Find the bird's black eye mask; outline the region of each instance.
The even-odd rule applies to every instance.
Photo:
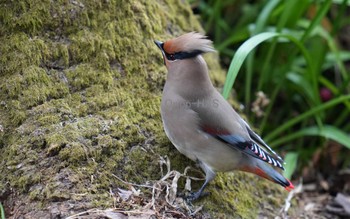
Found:
[[[171,61],[178,60],[187,59],[195,57],[198,55],[202,54],[203,52],[199,50],[195,50],[191,52],[178,52],[171,54],[169,54],[164,51],[166,58]]]
[[[199,50],[195,50],[191,52],[178,52],[170,54],[165,51],[163,47],[164,46],[164,42],[161,46],[164,53],[167,59],[168,60],[170,61],[179,60],[192,58],[203,53],[203,51]]]

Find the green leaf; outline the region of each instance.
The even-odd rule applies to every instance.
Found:
[[[322,136],[328,139],[334,140],[335,141],[341,144],[350,149],[350,135],[337,128],[333,126],[325,126],[320,129],[317,127],[310,127],[309,129],[305,130],[304,131],[306,135]]]
[[[331,0],[326,0],[321,6],[318,11],[316,15],[312,20],[310,25],[309,26],[305,31],[303,36],[301,39],[302,42],[306,40],[309,35],[319,24],[329,10],[330,7],[332,2]]]
[[[286,164],[285,166],[285,170],[282,175],[288,179],[290,179],[296,168],[297,167],[298,153],[294,152],[288,152],[285,157],[284,160]]]
[[[259,15],[256,22],[256,25],[253,31],[253,35],[255,35],[262,31],[266,25],[268,18],[269,18],[272,11],[280,2],[282,0],[271,0],[267,2],[265,7],[264,7],[262,11]]]
[[[289,80],[300,88],[303,92],[299,92],[302,94],[305,94],[307,99],[311,100],[313,102],[317,102],[315,101],[316,97],[315,96],[319,94],[317,93],[315,94],[311,88],[311,85],[309,81],[307,80],[301,75],[297,73],[293,72],[289,72],[286,76],[288,80]]]
[[[5,212],[1,202],[0,203],[0,213],[1,219],[5,219]]]
[[[265,32],[254,36],[249,39],[241,45],[235,54],[230,64],[224,86],[223,91],[223,96],[227,99],[230,91],[232,87],[240,69],[244,61],[250,52],[261,43],[267,40],[271,39],[275,37],[280,37],[285,38],[290,41],[294,43],[301,51],[308,64],[309,71],[308,72],[309,74],[313,74],[314,70],[311,64],[312,60],[310,57],[308,52],[305,46],[300,43],[296,38],[291,35],[282,33],[270,32]]]
[[[348,95],[344,95],[322,104],[315,107],[294,118],[289,120],[285,123],[284,124],[279,126],[278,128],[271,132],[265,137],[265,141],[270,141],[284,131],[288,129],[299,122],[303,121],[304,120],[309,117],[313,116],[318,113],[332,107],[336,106],[337,104],[344,103],[348,100],[350,100],[350,94]]]
[[[346,133],[334,126],[326,125],[322,127],[313,126],[305,128],[299,131],[292,134],[287,135],[273,142],[271,142],[271,145],[279,145],[292,140],[306,136],[317,136],[324,137],[328,139],[330,139],[339,143],[350,149],[350,135]]]
[[[228,98],[229,93],[232,87],[240,69],[245,59],[250,52],[258,45],[262,42],[277,36],[280,34],[278,33],[271,32],[267,32],[256,35],[249,39],[241,45],[235,54],[230,64],[228,72],[223,91],[223,97]]]

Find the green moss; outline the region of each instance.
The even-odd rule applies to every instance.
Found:
[[[17,184],[18,188],[22,190],[22,192],[25,191],[27,191],[29,186],[31,185],[31,182],[30,178],[31,180],[30,176],[26,175],[26,176],[19,177],[17,181]]]
[[[41,195],[42,197],[41,192],[42,192],[41,189],[36,188],[34,189],[33,190],[29,192],[29,198],[32,202],[33,201],[40,199]]]
[[[25,120],[27,116],[27,112],[21,108],[21,105],[19,101],[17,100],[10,100],[6,106],[4,114],[8,116],[7,118],[9,119],[5,120],[4,118],[4,123],[5,127],[12,126],[16,126],[20,124]]]
[[[77,142],[71,142],[62,149],[59,154],[59,158],[63,160],[63,161],[67,161],[71,164],[73,165],[78,163],[79,162],[84,161],[86,160],[88,155],[85,149],[84,150],[84,145],[81,144]]]
[[[29,171],[23,171],[23,175],[22,173],[15,182],[17,187],[23,192],[27,192],[31,186],[39,182],[41,178],[42,177],[40,173],[38,173],[35,175],[30,174],[30,169],[31,168],[25,167],[23,169],[29,170]]]
[[[67,200],[71,198],[71,197],[67,192],[63,192],[59,187],[59,185],[53,183],[49,183],[45,188],[43,191],[46,200],[49,200],[54,202],[57,201]]]
[[[15,76],[23,70],[32,65],[37,67],[41,62],[41,61],[46,59],[46,55],[48,54],[48,49],[45,43],[42,39],[34,38],[34,39],[22,32],[12,32],[3,28],[0,28],[3,32],[5,30],[6,34],[1,35],[1,39],[4,43],[0,44],[0,49],[2,53],[0,57],[0,63],[6,63],[6,65],[0,65],[0,71],[1,75],[8,75]],[[8,84],[3,84],[2,89]]]
[[[204,200],[205,206],[211,211],[215,212],[215,217],[220,218],[232,218],[232,212],[234,212],[235,218],[256,218],[256,216],[261,210],[259,209],[275,208],[281,204],[282,197],[287,195],[283,188],[269,181],[259,177],[253,174],[240,172],[236,172],[230,173],[220,173],[210,185],[208,188],[211,194],[211,200]],[[273,217],[275,216],[274,212],[264,212],[264,214]]]

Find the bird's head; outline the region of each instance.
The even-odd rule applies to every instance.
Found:
[[[170,65],[174,65],[177,61],[194,58],[203,53],[216,51],[215,50],[212,45],[212,41],[208,40],[207,37],[199,33],[194,32],[190,32],[173,39],[168,40],[164,42],[165,43],[155,40],[155,43],[161,51],[163,55],[164,63],[169,70]]]

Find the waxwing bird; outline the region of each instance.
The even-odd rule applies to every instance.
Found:
[[[162,53],[164,62],[168,71],[167,77],[162,96],[161,107],[161,114],[165,133],[170,140],[181,153],[199,164],[206,175],[204,183],[201,188],[190,196],[188,200],[194,200],[200,197],[207,184],[216,177],[216,172],[237,170],[254,173],[282,186],[289,191],[295,187],[271,166],[284,170],[282,158],[277,155],[248,125],[213,86],[209,78],[207,65],[201,54],[215,51],[211,41],[201,34],[192,32],[164,42],[154,41]]]

